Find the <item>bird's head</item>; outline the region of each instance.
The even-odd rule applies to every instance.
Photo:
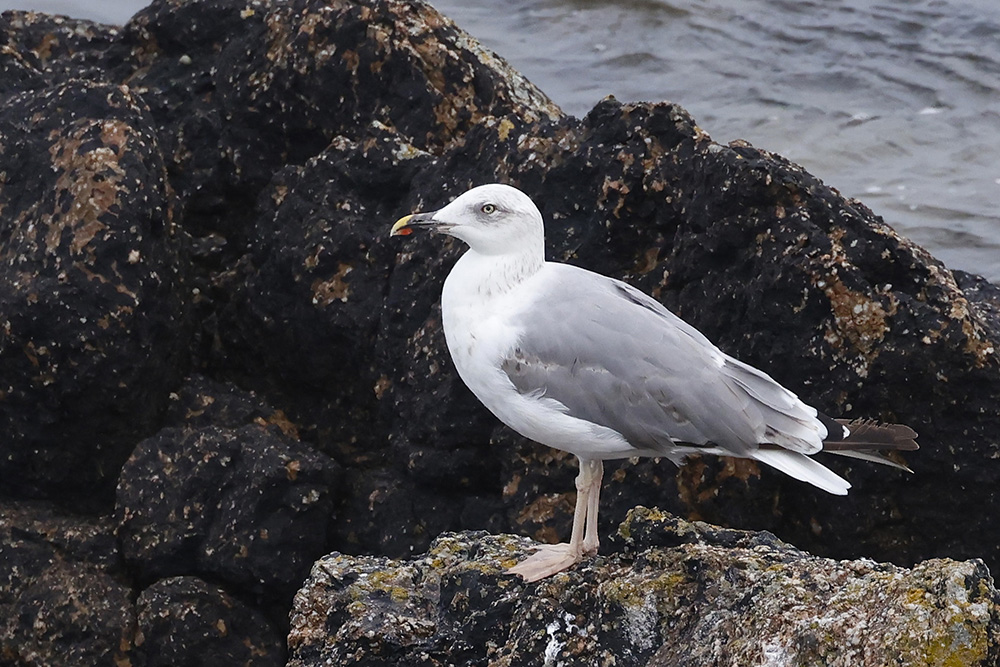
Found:
[[[488,184],[471,189],[437,211],[409,215],[402,218],[393,225],[391,235],[406,235],[419,230],[425,229],[453,236],[465,242],[472,250],[485,255],[495,255],[543,248],[544,242],[544,231],[542,218],[538,209],[528,196],[515,188],[501,184]]]

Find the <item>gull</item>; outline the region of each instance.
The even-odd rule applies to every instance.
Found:
[[[463,382],[498,419],[527,439],[574,454],[579,461],[573,526],[569,543],[543,546],[508,572],[533,582],[566,569],[599,550],[597,519],[604,460],[638,457],[666,457],[678,466],[692,453],[754,459],[830,493],[844,496],[851,484],[810,456],[823,451],[906,468],[883,457],[885,450],[917,450],[916,433],[906,426],[862,421],[838,421],[821,414],[763,372],[724,353],[699,332],[654,299],[626,283],[572,265],[544,260],[544,220],[529,196],[506,184],[489,184],[470,189],[439,210],[404,216],[391,227],[392,237],[428,230],[456,237],[469,246],[445,279],[441,299],[443,329],[450,355]]]

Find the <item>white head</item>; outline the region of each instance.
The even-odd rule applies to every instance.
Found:
[[[471,250],[486,255],[493,255],[517,253],[544,253],[544,227],[540,212],[528,196],[515,188],[501,184],[488,184],[471,189],[437,211],[406,216],[395,223],[391,235],[406,235],[417,229],[428,229],[453,236],[467,243]]]

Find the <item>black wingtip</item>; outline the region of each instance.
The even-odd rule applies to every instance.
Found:
[[[870,450],[879,451],[913,451],[920,448],[916,440],[917,434],[911,427],[901,424],[885,424],[870,420],[835,420],[821,415],[820,418],[831,434],[842,434],[844,426],[848,431],[847,437],[828,437],[824,442],[824,450],[833,452],[840,451]]]

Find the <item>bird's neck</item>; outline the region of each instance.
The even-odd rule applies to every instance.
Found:
[[[452,287],[468,293],[474,293],[480,298],[489,298],[508,293],[540,270],[544,264],[544,251],[540,248],[536,250],[498,255],[485,255],[470,249],[462,256],[449,275],[449,282],[453,283]]]

